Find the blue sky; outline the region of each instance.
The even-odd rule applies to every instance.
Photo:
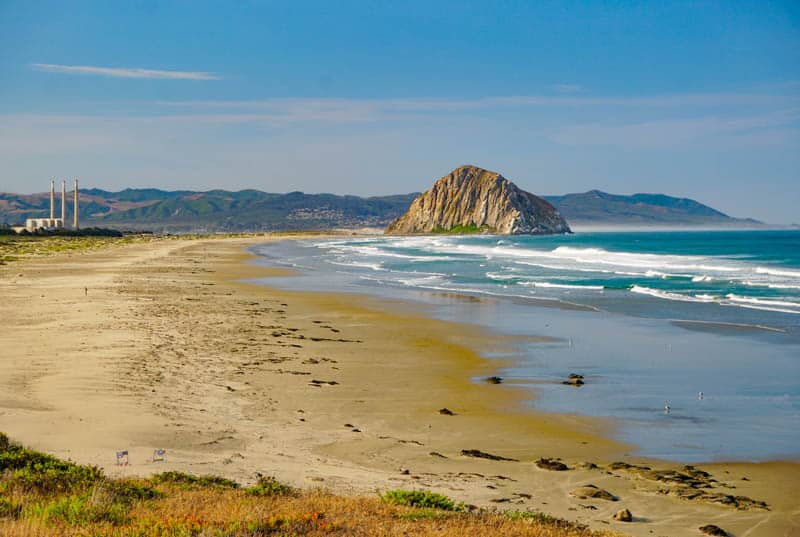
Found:
[[[527,189],[542,194],[583,191],[594,188],[618,193],[659,192],[696,198],[729,213],[780,223],[800,222],[800,2],[473,2],[252,2],[53,2],[0,0],[0,191],[41,192],[51,177],[80,177],[83,185],[109,189],[129,187],[259,189],[278,192],[295,190],[373,195],[421,190],[454,167],[467,162],[498,171]]]

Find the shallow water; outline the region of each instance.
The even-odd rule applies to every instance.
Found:
[[[616,418],[615,437],[635,444],[640,455],[687,461],[726,459],[758,460],[799,457],[800,432],[800,231],[595,233],[548,237],[384,237],[288,242],[255,248],[269,262],[299,268],[301,276],[268,280],[269,284],[295,288],[367,293],[426,302],[437,317],[482,325],[504,334],[543,335],[558,338],[557,342],[524,344],[515,355],[516,365],[500,374],[532,389],[531,404],[545,410]],[[575,388],[559,384],[572,371],[586,376],[586,386]],[[470,294],[489,298],[481,301],[455,300],[444,293]]]

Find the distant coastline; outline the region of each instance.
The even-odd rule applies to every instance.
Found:
[[[117,192],[94,189],[87,189],[80,193],[80,210],[86,226],[177,233],[231,232],[384,228],[407,210],[419,193],[370,197],[294,192],[283,194],[268,193],[256,190],[167,191],[156,189],[127,189]],[[784,229],[792,226],[766,224],[752,219],[732,217],[696,201],[657,194],[614,195],[598,191],[590,191],[586,193],[543,197],[553,203],[575,229],[619,229],[626,227],[653,229]],[[46,215],[48,210],[48,194],[0,194],[0,224],[10,225]]]

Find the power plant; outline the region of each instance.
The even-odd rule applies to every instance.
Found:
[[[49,218],[30,218],[26,220],[24,229],[30,232],[35,232],[39,230],[51,231],[52,230],[65,229],[66,225],[67,211],[67,198],[66,181],[62,179],[61,198],[61,218],[55,218],[55,181],[51,179],[50,192],[50,214]],[[72,230],[79,230],[79,200],[78,181],[77,177],[74,181],[73,200],[74,206]]]

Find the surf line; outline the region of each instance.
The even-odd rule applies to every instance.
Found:
[[[753,329],[753,328],[762,330],[782,333],[786,333],[785,329],[763,325],[755,324],[740,323],[717,321],[694,320],[686,319],[679,319],[673,318],[667,320],[674,323],[699,324],[736,328]]]

